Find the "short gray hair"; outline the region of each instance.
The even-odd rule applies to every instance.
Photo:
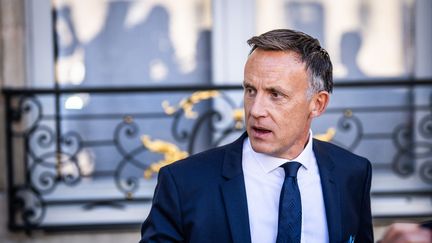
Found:
[[[307,94],[309,98],[315,93],[322,91],[332,92],[333,88],[332,65],[329,55],[325,49],[321,47],[318,40],[302,32],[288,29],[276,29],[251,38],[247,42],[252,48],[249,54],[250,54],[256,49],[287,51],[293,51],[301,56],[301,61],[305,63],[307,71],[309,75],[309,87]]]

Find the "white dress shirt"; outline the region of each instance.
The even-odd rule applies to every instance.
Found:
[[[278,223],[279,199],[285,175],[284,169],[279,166],[287,162],[287,160],[270,156],[253,151],[250,143],[249,138],[245,138],[243,146],[243,161],[242,165],[244,174],[251,235],[251,239],[253,243],[272,243],[276,242]],[[320,179],[319,172],[315,156],[312,149],[312,132],[310,132],[309,140],[307,145],[300,155],[291,161],[296,161],[302,164],[298,172],[297,177],[301,197],[302,209],[301,243],[325,243],[329,242],[327,224],[321,184]]]

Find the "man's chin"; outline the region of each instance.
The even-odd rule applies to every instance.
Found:
[[[269,146],[269,143],[265,143],[264,141],[255,141],[252,139],[250,139],[252,149],[256,152],[258,153],[269,154],[271,153],[271,146]]]

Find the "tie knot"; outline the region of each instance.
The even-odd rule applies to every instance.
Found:
[[[280,166],[285,170],[285,177],[294,177],[294,179],[297,175],[298,169],[301,167],[301,163],[293,161],[292,162],[288,162]]]

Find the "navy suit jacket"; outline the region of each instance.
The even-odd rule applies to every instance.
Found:
[[[164,167],[159,172],[158,183],[155,190],[152,207],[148,216],[142,226],[142,238],[140,243],[149,242],[187,242],[244,243],[251,242],[245,185],[242,167],[242,152],[243,140],[247,135],[243,134],[240,138],[230,144],[191,156],[185,159]],[[348,242],[355,237],[355,242],[364,243],[373,242],[372,223],[370,205],[371,166],[368,160],[329,143],[313,140],[313,148],[317,161],[321,179],[330,242]]]

